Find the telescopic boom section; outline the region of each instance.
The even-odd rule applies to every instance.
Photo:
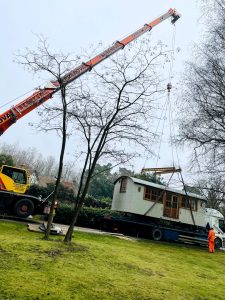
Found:
[[[170,9],[169,11],[153,21],[145,25],[141,28],[132,34],[128,36],[120,41],[116,41],[112,46],[105,50],[101,53],[90,60],[82,64],[71,71],[65,75],[62,79],[62,84],[57,81],[52,81],[47,84],[43,89],[39,89],[30,96],[19,103],[12,107],[2,114],[0,116],[0,135],[4,133],[11,125],[31,111],[51,98],[52,98],[53,94],[59,91],[62,85],[63,84],[65,86],[79,77],[88,71],[91,71],[91,69],[121,49],[122,49],[128,44],[136,39],[163,21],[171,17],[172,18],[171,23],[174,24],[180,17],[180,16],[175,9]]]

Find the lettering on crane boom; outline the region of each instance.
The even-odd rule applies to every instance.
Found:
[[[0,124],[4,122],[14,116],[13,115],[12,113],[8,113],[4,114],[1,118],[0,116]]]
[[[83,74],[89,67],[86,66],[86,65],[82,65],[80,66],[74,70],[73,70],[63,78],[63,80],[66,84],[73,80],[74,79],[78,77],[79,77],[79,75]]]

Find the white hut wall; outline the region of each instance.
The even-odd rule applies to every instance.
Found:
[[[123,177],[118,180],[115,185],[112,206],[112,210],[137,214],[144,215],[151,217],[172,220],[176,222],[181,222],[187,224],[193,224],[192,215],[193,213],[194,221],[197,226],[205,226],[205,222],[204,203],[201,199],[196,199],[190,198],[192,207],[192,214],[189,207],[189,203],[185,205],[183,198],[185,196],[175,193],[171,193],[178,197],[178,209],[177,218],[164,217],[164,207],[166,199],[165,191],[162,198],[158,197],[156,201],[152,201],[149,199],[147,199],[146,192],[146,188],[149,188],[155,191],[159,195],[164,191],[157,189],[133,182],[131,178],[127,177]]]
[[[157,203],[148,200],[144,200],[145,186],[134,183],[129,177],[125,177],[127,178],[122,178],[117,181],[115,185],[114,190],[112,206],[112,210],[132,213],[137,214],[144,215],[149,208],[153,205],[150,216],[151,215],[157,218],[162,217],[163,211],[163,207],[162,203]],[[123,180],[124,182],[124,186],[127,179],[126,189],[123,186]],[[121,191],[121,186],[123,187]]]

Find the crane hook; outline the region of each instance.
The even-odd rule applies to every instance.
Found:
[[[167,86],[168,93],[170,93],[170,91],[172,88],[172,84],[170,83],[168,83]]]

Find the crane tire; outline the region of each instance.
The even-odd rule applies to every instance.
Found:
[[[154,228],[152,231],[152,236],[153,240],[158,241],[159,241],[163,239],[163,230],[158,228]]]
[[[34,210],[34,203],[29,199],[23,198],[25,199],[18,200],[15,205],[14,210],[15,215],[21,218],[25,218],[33,214]]]

